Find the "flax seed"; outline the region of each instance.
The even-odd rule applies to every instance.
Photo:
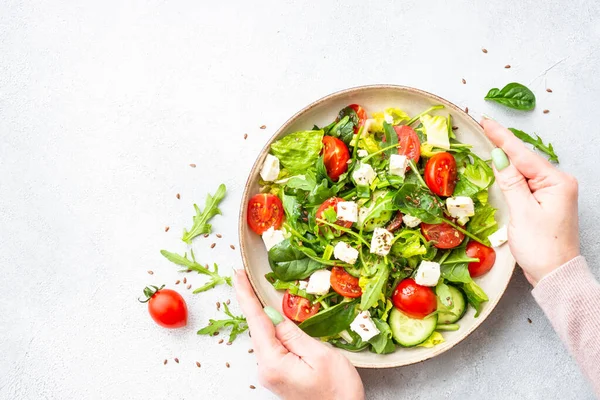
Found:
[[[233,250],[235,250],[235,246],[232,244],[230,244],[230,248]]]
[[[224,341],[224,339],[220,339],[218,342],[218,344],[222,344]]]
[[[201,366],[200,362],[195,361],[197,362],[195,363],[198,368],[202,367]]]
[[[176,285],[180,283],[180,280],[177,280],[175,283]]]
[[[155,273],[151,270],[149,270],[146,272],[150,275],[153,275]]]
[[[171,227],[167,226],[165,228],[165,232],[168,232],[170,228]]]
[[[220,234],[216,234],[217,239],[218,238],[222,238],[222,235]]]
[[[166,358],[163,363],[163,365],[166,365],[168,361]]]
[[[458,126],[452,126],[452,130],[457,130],[458,128]]]
[[[230,368],[230,363],[229,362],[225,362],[227,363],[225,364],[227,368]]]
[[[191,290],[192,285],[190,284],[188,284],[186,288],[189,290],[190,288]]]
[[[511,67],[511,65],[507,65],[509,64],[505,65],[504,69],[505,68],[506,69],[510,69]]]
[[[249,354],[250,352],[250,354],[254,352],[254,350],[253,349],[249,349],[248,352]]]
[[[196,164],[193,163],[188,165],[191,166],[189,167],[196,168]]]
[[[230,303],[230,299],[227,299],[226,304],[226,305],[230,305],[231,301]]]
[[[211,249],[215,247],[216,245],[216,243],[212,243],[210,247]]]
[[[176,196],[177,199],[181,199],[179,198],[181,197],[179,193],[177,193]]]
[[[467,107],[465,107],[465,112],[468,113],[469,113],[469,108]]]
[[[215,336],[219,335],[219,332],[217,331],[213,333],[213,336]]]
[[[550,111],[547,109],[543,110],[544,115],[545,114],[548,114]]]
[[[253,385],[250,385],[249,388],[253,390],[257,388]]]
[[[209,236],[208,232],[207,234],[202,235],[206,238],[210,237]]]
[[[466,84],[466,81],[463,77],[462,82],[464,84]]]
[[[488,50],[486,48],[482,48],[482,52],[486,54],[488,53]]]
[[[179,359],[178,358],[174,358],[174,361],[177,363],[179,363]]]
[[[220,310],[221,304],[220,302],[216,302],[216,306],[217,310]]]
[[[229,346],[233,343],[231,342],[227,342],[226,345]]]
[[[552,89],[548,88],[545,90],[549,93],[552,93],[553,92]]]
[[[187,284],[187,279],[185,276],[183,279],[183,284]]]
[[[248,136],[248,134],[244,134],[243,138],[244,136],[244,140],[246,140]]]
[[[266,125],[262,125],[261,124],[260,129],[266,129]]]
[[[532,322],[533,321],[529,318],[527,318],[528,323],[530,323],[531,325]]]

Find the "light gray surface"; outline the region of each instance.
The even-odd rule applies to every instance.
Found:
[[[526,131],[537,131],[554,144],[564,169],[580,178],[582,250],[597,273],[600,260],[597,236],[599,175],[596,171],[600,149],[598,123],[600,3],[596,1],[366,1],[306,2],[102,1],[1,1],[0,6],[0,283],[0,399],[271,398],[265,389],[249,390],[248,385],[257,383],[254,357],[245,351],[251,346],[246,335],[231,346],[217,345],[217,338],[196,337],[195,330],[217,315],[214,302],[232,297],[231,289],[222,288],[200,295],[184,294],[192,313],[188,329],[171,332],[156,327],[136,299],[145,284],[175,284],[177,270],[159,255],[159,249],[185,250],[179,234],[191,221],[193,202],[203,203],[205,193],[224,181],[230,190],[213,227],[224,239],[197,239],[193,245],[200,260],[219,263],[224,271],[242,265],[238,253],[227,246],[235,243],[238,205],[247,172],[265,141],[285,119],[313,100],[338,89],[369,83],[394,83],[422,88]],[[455,349],[422,364],[387,371],[361,371],[369,398],[457,398],[582,399],[592,398],[589,387],[532,298],[522,274],[517,272],[496,311],[477,331]],[[532,113],[509,112],[481,100],[487,90],[515,80],[531,85],[538,97],[538,108]],[[189,278],[195,288],[204,279],[193,276]]]

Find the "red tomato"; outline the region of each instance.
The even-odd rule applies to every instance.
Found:
[[[469,263],[468,267],[470,275],[472,278],[478,277],[488,272],[493,266],[495,262],[496,256],[495,250],[475,241],[470,241],[466,247],[466,253],[469,258],[478,258],[480,262],[473,262]]]
[[[426,184],[430,188],[432,192],[440,196],[451,196],[455,188],[457,180],[457,171],[456,162],[452,154],[445,152],[444,152],[433,155],[427,162],[424,175]]]
[[[358,278],[351,275],[342,267],[334,266],[331,271],[330,284],[334,291],[341,295],[345,297],[354,298],[360,297],[362,294]]]
[[[347,147],[344,142],[339,139],[329,136],[323,136],[323,142],[324,146],[322,151],[323,153],[323,159],[328,175],[333,181],[337,181],[340,175],[346,172],[348,168],[347,161],[351,158]]]
[[[276,195],[270,194],[257,194],[251,198],[248,204],[247,215],[247,221],[251,229],[255,232],[260,235],[271,227],[278,229],[282,224],[284,213],[282,202]]]
[[[420,156],[420,141],[415,131],[409,126],[403,125],[398,126],[393,126],[396,132],[398,137],[398,154],[407,156],[407,158],[411,159],[416,163],[418,163]]]
[[[403,214],[399,211],[397,211],[393,219],[389,222],[385,228],[386,229],[391,232],[398,230],[401,226],[403,222]]]
[[[323,212],[327,209],[331,207],[337,212],[337,204],[346,200],[338,197],[332,197],[327,200],[321,204],[316,213],[315,216],[318,219],[324,219]],[[336,223],[338,225],[347,228],[351,227],[353,223],[349,221],[345,221],[337,220]]]
[[[314,315],[319,311],[320,305],[319,303],[312,305],[308,299],[300,296],[291,294],[287,289],[283,298],[282,308],[285,315],[290,319],[296,322],[302,322]]]
[[[354,128],[354,132],[356,135],[360,129],[364,125],[367,118],[367,114],[366,112],[360,105],[356,104],[352,104],[348,106],[348,107],[354,110],[356,113],[359,119],[358,123]]]
[[[456,247],[460,245],[464,239],[464,234],[460,232],[445,222],[440,224],[431,224],[421,223],[421,230],[424,237],[429,241],[434,241],[434,247],[442,249],[448,249]]]
[[[429,287],[418,285],[412,278],[408,278],[401,281],[395,289],[392,295],[392,302],[397,308],[413,318],[423,319],[437,309],[437,300],[435,292]]]
[[[141,302],[148,302],[148,310],[153,320],[159,325],[166,328],[178,328],[186,326],[188,314],[186,303],[182,296],[177,292],[169,289],[165,289],[154,286],[143,289],[146,296],[146,300]]]

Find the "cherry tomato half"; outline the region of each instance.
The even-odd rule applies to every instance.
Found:
[[[416,163],[418,163],[420,156],[420,141],[415,131],[409,126],[403,125],[398,126],[393,126],[396,132],[398,137],[398,154],[407,156],[407,158],[411,159]]]
[[[323,212],[327,209],[331,207],[337,212],[337,204],[346,200],[338,197],[332,197],[327,200],[321,204],[316,213],[315,216],[318,219],[324,219]],[[345,221],[337,220],[336,223],[338,225],[347,228],[351,227],[353,223],[349,221]]]
[[[408,278],[401,281],[395,289],[392,295],[392,303],[400,310],[414,318],[422,319],[437,310],[437,300],[435,292],[429,287],[418,285],[412,278]]]
[[[434,242],[434,247],[442,249],[450,249],[459,246],[465,238],[464,234],[460,232],[445,222],[440,224],[431,224],[421,223],[421,231],[426,240]]]
[[[183,327],[187,325],[188,311],[185,301],[179,293],[173,290],[167,289],[159,289],[155,287],[156,290],[147,301],[148,303],[148,310],[153,320],[160,326],[171,329]]]
[[[282,202],[276,195],[270,194],[257,194],[251,198],[248,204],[247,215],[247,221],[251,229],[258,234],[261,235],[271,227],[278,229],[282,224],[284,213]]]
[[[285,315],[290,319],[296,322],[302,322],[314,315],[319,311],[320,305],[319,303],[312,305],[308,299],[300,296],[291,294],[287,289],[283,297],[282,308]]]
[[[359,285],[359,279],[349,274],[343,267],[338,267],[336,266],[331,269],[330,284],[334,291],[341,295],[345,297],[351,298],[355,298],[359,297],[363,294]]]
[[[348,168],[347,160],[348,162],[350,155],[348,149],[344,142],[331,136],[323,136],[323,159],[328,175],[333,181],[337,181],[340,175],[346,172]]]
[[[427,162],[424,175],[426,184],[432,192],[440,196],[451,196],[455,188],[457,180],[457,171],[456,162],[453,155],[447,152],[443,152],[434,155]]]
[[[468,269],[471,277],[478,277],[488,272],[494,265],[496,258],[496,254],[495,250],[475,241],[470,241],[466,247],[466,253],[469,258],[478,258],[479,262],[472,262],[468,264]]]
[[[361,127],[364,125],[367,118],[367,114],[366,112],[360,105],[356,104],[352,104],[348,106],[348,107],[354,110],[356,113],[359,119],[357,124],[354,128],[354,133],[357,134]]]

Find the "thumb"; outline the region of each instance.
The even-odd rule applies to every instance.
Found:
[[[492,153],[492,157],[496,179],[500,188],[503,193],[509,208],[510,215],[516,218],[526,212],[529,204],[537,204],[531,192],[526,179],[514,165],[508,164],[508,160],[502,149],[494,149]]]
[[[308,335],[295,324],[286,318],[285,320],[276,326],[276,336],[282,344],[285,347],[291,352],[306,360],[310,365],[311,361],[321,356],[323,352],[328,350],[328,347],[324,344]]]

